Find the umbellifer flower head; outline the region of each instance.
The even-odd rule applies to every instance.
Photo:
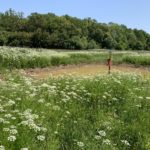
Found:
[[[8,140],[9,141],[14,142],[16,140],[16,136],[12,135],[11,135],[7,138]]]
[[[44,141],[45,140],[45,136],[41,135],[37,136],[37,139],[40,141]]]

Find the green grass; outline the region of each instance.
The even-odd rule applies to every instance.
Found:
[[[23,75],[14,74],[7,72],[3,76],[4,80],[0,82],[0,145],[4,146],[6,150],[19,150],[22,148],[27,148],[30,150],[104,150],[150,150],[150,121],[149,117],[150,111],[150,79],[143,79],[141,76],[133,74],[114,74],[105,76],[85,77],[62,77],[55,79],[51,78],[47,80],[38,81],[28,78]],[[7,138],[11,135],[15,136],[16,140],[10,142]],[[43,136],[38,139],[39,135]],[[14,131],[17,131],[16,135]]]
[[[15,68],[21,69],[22,68],[42,68],[52,66],[66,65],[70,64],[93,63],[105,63],[105,65],[109,55],[107,51],[108,50],[79,51],[72,51],[50,50],[38,49],[20,48],[0,47],[0,68],[14,69]],[[113,51],[112,55],[112,59],[114,64],[119,64],[124,63],[133,64],[137,66],[149,66],[150,64],[150,57],[149,53],[126,52],[124,50],[123,52]]]
[[[150,56],[141,56],[143,55],[135,56],[134,55],[132,56],[133,55],[129,56],[131,55],[123,57],[123,62],[136,65],[137,66],[149,66],[150,64]]]

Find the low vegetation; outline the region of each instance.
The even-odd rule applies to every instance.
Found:
[[[83,51],[74,52],[72,51],[64,51],[58,50],[60,51],[52,50],[35,49],[23,48],[18,48],[4,47],[0,47],[0,67],[3,68],[11,69],[16,68],[35,68],[39,67],[40,68],[52,66],[66,65],[71,64],[92,63],[106,63],[107,60],[109,55],[107,50]],[[112,56],[113,63],[116,64],[126,63],[133,64],[137,66],[141,65],[142,66],[149,66],[150,64],[150,57],[149,53],[143,53],[131,52],[125,53],[127,52],[121,52],[113,51]]]
[[[150,55],[144,55],[146,56],[138,55],[134,56],[136,55],[130,55],[132,56],[127,56],[123,57],[123,62],[127,63],[134,64],[137,66],[141,66],[139,65],[144,66],[149,66],[150,64]]]
[[[51,78],[39,81],[28,77],[23,70],[15,70],[14,68],[20,69],[23,68],[32,68],[64,65],[84,63],[106,63],[108,56],[108,52],[105,50],[79,51],[69,51],[40,49],[18,48],[6,47],[0,47],[0,68],[1,66],[0,82],[0,150],[94,150],[150,150],[150,137],[149,130],[150,122],[149,118],[150,110],[150,81],[149,77],[145,78],[136,74],[117,73],[117,74],[89,76],[61,76],[57,78]],[[150,66],[150,55],[146,52],[124,52],[113,51],[112,54],[113,64],[127,63],[145,66]]]

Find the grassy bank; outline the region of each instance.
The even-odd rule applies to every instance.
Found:
[[[3,68],[13,69],[14,68],[38,68],[36,67],[42,68],[50,66],[55,66],[72,64],[91,63],[106,63],[109,54],[108,54],[107,50],[103,51],[75,51],[74,52],[70,51],[62,51],[38,49],[20,48],[0,47],[0,67]],[[148,52],[147,54],[143,53],[138,54],[137,52],[121,52],[113,51],[112,58],[114,64],[118,64],[125,63],[133,64],[137,66],[149,66],[150,64],[150,55]]]
[[[129,56],[131,55],[127,56],[124,56],[122,60],[123,62],[136,65],[137,66],[150,66],[150,55],[146,56],[141,55],[133,56],[135,55],[131,56],[133,55]]]

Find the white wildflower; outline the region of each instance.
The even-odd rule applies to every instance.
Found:
[[[143,106],[140,104],[138,104],[134,106],[141,108]]]
[[[11,114],[5,114],[4,117],[9,118],[13,117],[12,116]]]
[[[43,87],[49,87],[49,85],[45,83],[44,83],[40,86]]]
[[[8,128],[3,128],[3,131],[6,132],[10,131],[10,129]]]
[[[137,97],[140,99],[143,99],[143,97],[141,96]]]
[[[118,99],[114,97],[114,98],[111,99],[114,101],[118,101]]]
[[[41,128],[35,124],[33,123],[34,124],[29,124],[29,128],[34,130],[36,132],[40,132],[41,130]]]
[[[128,146],[131,146],[129,142],[126,140],[121,140],[121,142]]]
[[[50,104],[52,103],[46,103],[45,106],[47,106],[47,107],[52,105]]]
[[[111,141],[109,139],[105,139],[104,141],[103,139],[103,144],[110,145],[111,145]]]
[[[4,121],[3,123],[6,124],[10,124],[10,122],[5,120]]]
[[[7,104],[7,106],[11,106],[15,104],[15,101],[11,100],[9,100]]]
[[[63,97],[62,102],[66,103],[68,100],[69,99],[64,98]]]
[[[47,129],[45,127],[41,127],[41,131],[46,132],[47,132]]]
[[[103,95],[103,98],[106,99],[106,97],[107,96]]]
[[[82,148],[83,146],[84,148],[84,143],[82,142],[77,142],[77,145]]]
[[[20,125],[27,126],[28,125],[28,121],[22,121],[22,122],[18,124]]]
[[[8,132],[11,132],[9,133],[14,135],[18,133],[19,132],[15,129],[12,129]]]
[[[43,99],[39,99],[38,102],[40,103],[44,103],[45,100]]]
[[[76,124],[79,123],[75,120],[73,121],[75,125]]]
[[[0,118],[0,123],[4,123],[6,121],[2,118]]]
[[[97,140],[101,139],[101,136],[97,135],[96,134],[94,138]]]
[[[99,132],[98,130],[98,134],[103,137],[107,136],[106,135],[106,132],[104,130],[100,130]]]
[[[68,111],[66,111],[66,114],[70,115],[70,112]]]
[[[45,136],[41,135],[37,136],[37,139],[40,141],[44,141],[45,140]]]
[[[5,147],[2,145],[0,145],[0,150],[5,150]]]
[[[58,134],[58,131],[55,131],[54,134]]]
[[[12,120],[16,120],[16,117],[11,117]]]
[[[21,150],[28,150],[28,148],[21,148]]]
[[[9,140],[7,141],[14,142],[16,140],[16,136],[12,135],[10,135],[7,139]]]
[[[19,98],[16,98],[17,101],[21,101],[21,98],[17,97]]]

